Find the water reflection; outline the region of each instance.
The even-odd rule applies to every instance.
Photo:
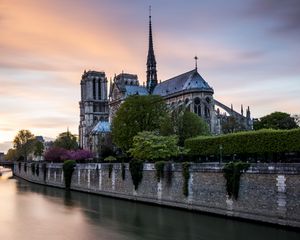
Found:
[[[239,239],[257,239],[273,239],[288,240],[299,239],[299,233],[275,228],[204,215],[184,211],[153,206],[94,195],[77,192],[67,192],[61,189],[46,187],[39,185],[29,183],[22,180],[7,180],[0,182],[0,188],[5,187],[10,188],[17,187],[13,197],[23,206],[18,207],[27,209],[26,215],[22,210],[20,215],[16,215],[16,221],[24,221],[20,218],[24,218],[29,221],[22,227],[26,229],[33,227],[44,236],[42,240],[51,239],[108,239],[112,240],[125,239],[154,239],[158,240],[175,239],[193,240],[200,239],[214,240]],[[24,235],[22,239],[41,239],[41,238],[30,237],[31,231],[23,231]],[[38,224],[33,221],[32,215],[45,219],[45,221]],[[55,238],[49,238],[48,231],[54,231],[58,233]],[[12,232],[17,230],[11,226],[8,226]],[[10,239],[20,239],[22,238],[7,238]]]

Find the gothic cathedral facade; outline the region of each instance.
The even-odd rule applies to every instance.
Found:
[[[166,80],[158,83],[157,76],[156,60],[154,52],[152,30],[151,16],[149,16],[149,31],[147,65],[146,75],[147,73],[146,86],[141,86],[137,75],[122,72],[114,77],[110,84],[109,94],[107,94],[107,79],[104,72],[88,71],[83,73],[81,81],[80,122],[79,127],[79,137],[80,147],[97,152],[99,143],[99,136],[110,132],[110,124],[122,102],[130,95],[147,95],[152,94],[159,95],[163,97],[168,107],[172,110],[184,105],[188,110],[193,112],[206,121],[210,128],[211,134],[220,134],[224,131],[221,126],[233,120],[241,130],[252,130],[252,121],[249,106],[244,116],[244,109],[241,105],[241,112],[234,111],[233,106],[229,107],[213,98],[214,90],[202,77],[199,73],[197,67],[197,57],[195,57],[196,63],[195,68],[191,70]]]

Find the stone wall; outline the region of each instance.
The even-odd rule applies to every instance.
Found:
[[[226,182],[222,172],[222,165],[216,164],[192,164],[190,167],[190,178],[188,184],[189,194],[186,198],[183,193],[183,181],[181,164],[172,164],[171,171],[158,183],[154,164],[144,164],[143,178],[137,190],[134,189],[128,164],[125,164],[125,180],[122,179],[122,167],[119,162],[113,165],[111,176],[109,178],[109,164],[77,164],[72,177],[71,189],[100,194],[115,197],[164,205],[218,214],[265,222],[296,227],[300,227],[300,164],[256,164],[252,165],[247,172],[241,175],[239,197],[237,200],[228,198],[225,186]],[[45,172],[40,164],[39,176],[33,175],[29,162],[27,165],[27,171],[24,171],[24,162],[21,166],[17,163],[14,167],[14,174],[29,181],[42,184],[64,188],[64,181],[62,169],[62,164],[47,164],[47,169]]]

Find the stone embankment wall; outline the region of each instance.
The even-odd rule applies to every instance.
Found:
[[[186,197],[183,193],[183,188],[184,180],[182,174],[181,164],[173,164],[167,174],[158,182],[156,176],[156,172],[154,164],[144,164],[143,178],[137,190],[134,190],[131,175],[128,164],[125,164],[125,179],[122,178],[122,165],[115,163],[109,178],[109,164],[77,164],[72,177],[71,189],[99,194],[109,196],[157,204],[182,208],[230,216],[276,224],[296,227],[300,227],[300,164],[256,164],[252,165],[247,172],[242,174],[240,184],[239,196],[237,200],[228,198],[226,191],[226,181],[222,172],[222,166],[218,164],[192,164],[190,167],[190,177],[188,183],[189,195]],[[26,164],[27,171],[24,171],[24,163],[14,165],[14,174],[29,181],[42,184],[64,188],[64,181],[62,169],[62,164],[47,164],[46,172],[40,163],[39,175],[32,173],[30,164]]]

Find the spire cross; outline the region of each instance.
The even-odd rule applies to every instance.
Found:
[[[197,65],[198,57],[196,56],[194,57],[195,61],[195,69],[197,69]]]
[[[151,18],[151,4],[149,7],[149,18]]]

